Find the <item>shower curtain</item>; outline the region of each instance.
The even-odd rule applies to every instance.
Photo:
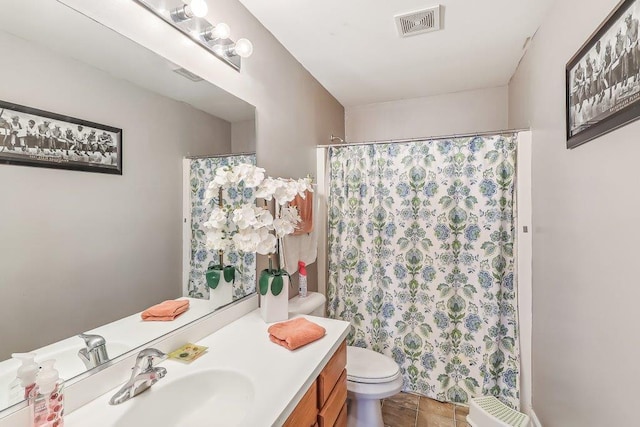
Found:
[[[191,250],[188,286],[188,297],[203,299],[209,299],[209,289],[206,282],[205,273],[210,263],[218,264],[218,256],[216,251],[206,249],[206,232],[203,225],[208,219],[217,198],[205,203],[205,193],[208,185],[213,179],[218,168],[245,163],[256,165],[256,154],[244,154],[219,157],[190,159],[189,170],[190,198],[191,210]],[[235,265],[239,272],[233,285],[233,298],[238,299],[256,291],[256,255],[252,253],[242,254],[234,250],[230,250],[225,253],[225,265]],[[247,203],[255,199],[252,189],[246,189],[244,193],[240,193],[233,188],[228,188],[224,197],[230,203],[238,202]]]
[[[514,279],[515,219],[515,170],[517,135],[491,136],[416,142],[334,147],[329,152],[330,172],[328,218],[329,273],[327,294],[329,316],[351,322],[348,344],[372,349],[392,357],[399,365],[404,378],[404,390],[421,394],[438,400],[464,403],[477,395],[492,394],[516,409],[519,405],[519,357],[516,284]]]

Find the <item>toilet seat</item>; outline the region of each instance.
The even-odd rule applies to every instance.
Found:
[[[400,377],[400,370],[397,364],[389,357],[368,349],[357,347],[347,346],[347,380],[353,382],[363,384],[380,384],[392,382]]]
[[[403,384],[403,380],[398,365],[389,357],[368,349],[347,346],[347,394],[349,401],[347,412],[348,419],[347,426],[352,427],[384,427],[381,408],[380,400],[392,396],[401,391]]]

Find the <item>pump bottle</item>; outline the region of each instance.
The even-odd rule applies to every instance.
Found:
[[[36,378],[36,385],[31,393],[30,400],[32,415],[32,427],[63,427],[64,403],[63,390],[64,382],[59,376],[58,372],[54,367],[55,360],[42,361],[42,367]]]
[[[16,374],[16,378],[10,383],[9,390],[9,406],[29,398],[30,393],[35,386],[35,381],[40,367],[35,362],[34,358],[36,357],[36,353],[12,353],[12,358],[21,360],[21,365]]]

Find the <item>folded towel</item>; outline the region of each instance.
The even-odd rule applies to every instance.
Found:
[[[304,198],[299,195],[295,196],[294,200],[288,204],[292,207],[297,207],[301,220],[297,225],[293,235],[300,235],[310,233],[313,229],[313,193],[306,189]]]
[[[175,318],[189,309],[189,300],[168,300],[153,306],[142,312],[141,316],[144,321],[173,321]]]
[[[294,350],[319,339],[323,337],[326,332],[325,328],[310,321],[302,317],[283,322],[274,324],[268,328],[269,336],[271,341],[284,347],[290,350]]]

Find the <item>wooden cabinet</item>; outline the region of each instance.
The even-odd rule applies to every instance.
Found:
[[[317,381],[315,381],[308,390],[287,420],[284,425],[284,427],[310,427],[315,425],[317,421],[317,415],[318,411],[317,406],[317,387],[316,385]]]
[[[332,427],[337,425],[336,421],[338,420],[340,412],[345,404],[347,395],[346,370],[343,370],[342,374],[335,385],[325,404],[320,410],[318,417],[318,423],[319,427]]]
[[[309,427],[317,425],[319,427],[346,427],[347,423],[346,401],[347,395],[346,364],[346,342],[343,342],[298,404],[285,423],[285,427]]]
[[[345,370],[346,366],[346,343],[343,342],[319,375],[317,380],[318,384],[318,407],[322,409],[338,381]]]

